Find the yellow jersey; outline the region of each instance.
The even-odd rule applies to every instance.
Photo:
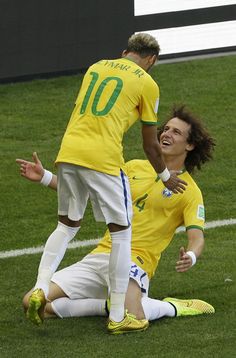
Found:
[[[133,204],[132,237],[132,260],[148,274],[149,278],[153,277],[162,253],[170,243],[175,233],[176,229],[180,226],[185,226],[186,230],[194,228],[204,229],[205,218],[203,200],[200,189],[187,171],[178,176],[189,184],[183,194],[174,194],[164,186],[163,182],[158,178],[155,171],[148,160],[132,160],[126,164],[126,170],[130,181]],[[108,230],[98,246],[91,253],[109,253],[111,249],[111,240]]]
[[[159,99],[159,87],[149,74],[132,61],[125,58],[113,60],[102,60],[96,63],[89,68],[84,77],[82,85],[77,98],[75,106],[61,144],[61,147],[55,163],[64,162],[82,166],[105,173],[118,176],[120,172],[120,169],[124,169],[124,165],[122,141],[124,133],[139,119],[146,124],[155,125],[157,122],[157,114]]]

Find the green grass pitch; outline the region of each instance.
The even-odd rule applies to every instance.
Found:
[[[203,299],[212,304],[216,310],[215,315],[160,320],[152,323],[146,332],[114,337],[107,335],[105,327],[105,318],[96,317],[58,320],[54,319],[46,321],[42,327],[35,327],[25,320],[21,305],[23,294],[34,285],[40,255],[27,255],[14,258],[0,259],[1,270],[0,281],[0,357],[85,357],[151,357],[168,358],[219,357],[226,358],[235,356],[236,332],[235,328],[236,316],[236,265],[236,230],[235,225],[206,230],[206,247],[203,254],[194,268],[185,274],[177,274],[174,269],[179,247],[185,243],[185,233],[177,234],[175,239],[164,254],[155,277],[151,284],[150,292],[153,297],[160,298],[171,295],[181,298],[193,297]],[[55,158],[81,83],[82,75],[42,80],[0,86],[0,153],[1,169],[0,173],[1,195],[0,205],[1,215],[1,230],[0,251],[5,251],[43,245],[56,224],[57,201],[55,193],[38,185],[33,185],[20,177],[15,161],[17,157],[31,159],[31,153],[36,150],[47,169],[54,171],[53,162]],[[198,113],[216,140],[217,144],[213,161],[205,166],[201,172],[195,174],[195,178],[203,192],[206,209],[207,221],[236,218],[236,167],[235,163],[236,131],[235,78],[233,78],[233,69],[236,65],[236,56],[222,57],[158,65],[152,70],[152,75],[159,85],[161,93],[159,115],[161,122],[166,116],[173,103],[186,103],[193,112]],[[144,157],[141,143],[140,124],[138,123],[125,135],[124,152],[126,160]],[[88,208],[81,233],[76,240],[84,240],[101,237],[105,225],[95,223],[90,208]],[[89,252],[90,248],[68,250],[61,266],[69,265]]]

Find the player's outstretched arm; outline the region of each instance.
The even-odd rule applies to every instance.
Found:
[[[189,270],[196,262],[197,259],[201,254],[203,250],[204,246],[204,237],[203,232],[199,229],[190,229],[187,231],[188,237],[188,246],[186,251],[184,247],[180,247],[179,255],[179,259],[176,263],[176,271],[179,272],[185,272]]]
[[[57,176],[45,170],[39,158],[38,157],[36,152],[34,152],[32,158],[33,156],[33,162],[30,162],[23,159],[16,159],[16,161],[20,166],[20,175],[31,181],[42,183],[45,183],[45,174],[49,173],[49,179],[47,184],[46,185],[51,188],[55,190],[57,190]]]

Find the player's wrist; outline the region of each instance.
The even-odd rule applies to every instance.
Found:
[[[162,172],[158,174],[160,179],[163,181],[161,182],[165,182],[168,181],[170,177],[170,173],[168,169],[166,167]]]
[[[192,251],[187,251],[186,254],[191,257],[192,263],[191,267],[192,266],[195,265],[197,260],[197,258],[194,252]]]
[[[53,176],[52,172],[48,171],[49,170],[44,169],[44,173],[42,179],[40,181],[41,184],[45,186],[48,186],[49,185],[51,181]]]

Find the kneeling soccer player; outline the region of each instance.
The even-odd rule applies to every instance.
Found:
[[[199,120],[183,107],[174,108],[170,117],[160,129],[158,135],[164,159],[169,170],[181,171],[180,177],[188,183],[184,193],[180,195],[175,195],[163,185],[162,181],[157,178],[155,172],[149,162],[145,160],[133,160],[125,164],[130,183],[133,202],[132,243],[132,263],[130,271],[130,279],[126,296],[125,305],[129,312],[141,322],[140,327],[136,327],[136,330],[145,330],[148,326],[148,321],[158,319],[164,316],[171,317],[214,313],[214,309],[210,304],[198,299],[183,300],[169,297],[161,301],[148,297],[149,280],[153,277],[162,253],[167,247],[173,238],[177,228],[182,225],[186,227],[188,243],[186,249],[180,247],[179,258],[176,264],[176,270],[181,273],[190,269],[196,262],[204,247],[204,238],[203,229],[205,221],[203,199],[199,188],[190,174],[196,166],[199,170],[202,164],[211,159],[214,142]],[[109,310],[109,257],[111,249],[111,240],[108,230],[95,249],[79,262],[55,273],[52,278],[49,289],[48,301],[43,312],[39,312],[39,322],[45,317],[55,316],[62,317],[77,317],[91,315],[106,315]],[[21,175],[33,181],[40,182],[44,174],[44,169],[35,152],[34,154],[34,164],[18,158],[17,162],[21,165]],[[130,328],[121,326],[111,332],[114,334],[125,333]],[[48,186],[56,190],[57,184],[57,179],[54,174]],[[29,311],[28,302],[31,291],[25,295],[23,302],[25,309]],[[137,320],[133,319],[135,325]]]

